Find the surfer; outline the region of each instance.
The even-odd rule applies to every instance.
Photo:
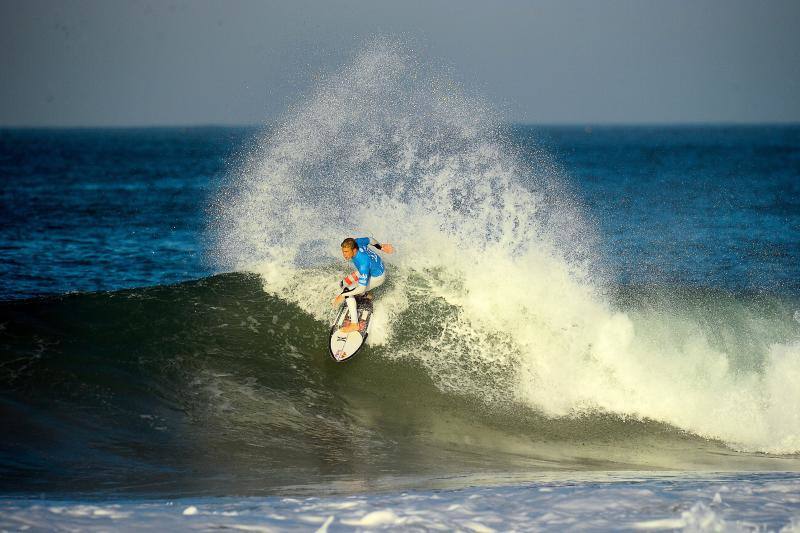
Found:
[[[341,329],[341,333],[348,333],[359,330],[359,323],[357,319],[357,307],[355,297],[368,292],[381,285],[385,279],[385,267],[380,257],[369,246],[390,254],[394,252],[393,246],[388,243],[381,243],[370,237],[357,238],[346,238],[341,244],[343,258],[352,261],[358,272],[358,284],[352,289],[346,288],[333,301],[334,306],[340,305],[343,299],[348,307],[349,321]]]

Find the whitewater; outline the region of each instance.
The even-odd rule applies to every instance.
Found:
[[[524,159],[503,130],[493,109],[399,43],[378,41],[364,48],[347,67],[324,78],[275,128],[256,141],[230,191],[215,207],[220,265],[261,274],[265,291],[295,304],[322,322],[329,319],[329,300],[345,268],[337,261],[338,243],[346,236],[372,235],[395,244],[401,252],[390,258],[390,279],[377,307],[369,342],[384,347],[383,357],[424,365],[439,389],[492,404],[521,404],[552,418],[612,415],[620,418],[661,422],[708,439],[720,440],[735,450],[789,454],[800,453],[800,342],[791,307],[769,318],[756,316],[756,305],[712,295],[699,311],[690,299],[668,294],[648,295],[646,305],[619,305],[610,294],[608,265],[598,244],[600,240],[559,168],[542,148]]]

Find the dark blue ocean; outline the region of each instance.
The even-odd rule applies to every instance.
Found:
[[[546,148],[560,165],[585,214],[596,224],[603,252],[617,282],[624,284],[664,283],[798,296],[800,289],[800,127],[794,126],[603,127],[594,128],[513,126],[511,136],[523,152],[533,146]],[[214,254],[208,245],[210,204],[259,130],[248,128],[191,128],[187,129],[35,130],[3,130],[0,134],[0,195],[1,297],[5,299],[160,285],[203,278],[217,271]]]
[[[0,527],[136,528],[141,527],[263,527],[282,530],[417,529],[721,529],[756,526],[776,530],[800,521],[800,220],[800,126],[712,126],[560,127],[504,125],[491,134],[522,170],[483,195],[477,178],[465,191],[456,187],[464,168],[481,168],[482,177],[505,171],[506,155],[496,167],[466,166],[467,154],[486,152],[471,141],[421,154],[409,165],[389,134],[377,137],[373,154],[343,166],[342,159],[368,146],[351,133],[343,150],[297,147],[306,132],[283,125],[262,128],[0,129]],[[387,288],[375,302],[387,312],[372,344],[354,362],[339,366],[327,356],[326,287],[349,267],[337,259],[337,232],[313,229],[338,217],[304,209],[337,187],[325,177],[344,174],[380,183],[359,201],[364,225],[400,243]],[[591,261],[571,270],[573,240],[558,242],[574,216]],[[464,226],[485,216],[487,244],[476,245]],[[451,200],[435,232],[421,213],[435,213]],[[463,265],[441,241],[439,231],[466,253]],[[522,234],[524,205],[543,206]],[[290,266],[279,261],[281,249],[302,257]],[[505,324],[494,331],[481,320],[484,312]],[[570,209],[548,211],[548,199],[556,197]],[[396,168],[427,177],[405,183]],[[494,231],[513,210],[512,230]],[[541,174],[554,175],[558,187],[544,186]]]

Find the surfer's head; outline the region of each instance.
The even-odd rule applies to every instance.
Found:
[[[344,259],[348,260],[352,259],[355,255],[357,251],[357,245],[355,239],[351,238],[346,238],[341,244],[342,254]]]

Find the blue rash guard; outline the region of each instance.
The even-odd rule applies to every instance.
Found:
[[[365,287],[368,285],[370,277],[375,277],[383,275],[385,271],[384,265],[380,257],[372,250],[368,248],[370,244],[374,245],[378,243],[376,240],[366,237],[355,239],[358,249],[358,253],[351,259],[359,273],[359,285]]]

